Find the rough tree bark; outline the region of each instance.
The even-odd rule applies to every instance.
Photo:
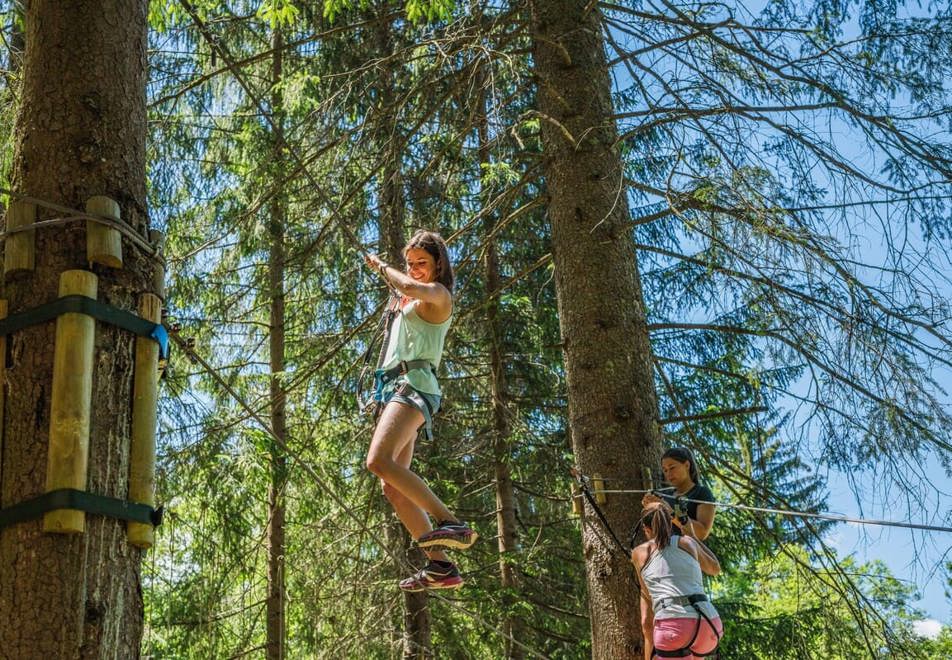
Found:
[[[285,368],[285,208],[283,195],[279,190],[270,203],[269,248],[269,327],[271,425],[275,436],[283,443],[287,442],[286,397],[281,379]],[[271,479],[268,496],[268,590],[266,602],[267,634],[267,660],[283,660],[286,654],[285,535],[286,508],[283,495],[287,477],[287,458],[282,447],[272,442],[271,457]],[[271,156],[276,180],[281,177],[284,145],[283,124],[283,99],[280,89],[283,67],[283,38],[279,29],[275,29],[272,36],[272,82],[271,109],[274,121]]]
[[[104,0],[90,3],[32,0],[26,18],[21,98],[16,124],[12,186],[21,193],[81,210],[89,196],[106,195],[119,202],[123,220],[142,236],[148,233],[145,184],[147,0]],[[0,655],[17,658],[133,658],[139,655],[143,610],[139,570],[142,552],[128,543],[125,522],[87,514],[85,533],[74,535],[43,534],[41,520],[26,522],[0,530]],[[45,492],[54,335],[54,322],[26,328],[8,337],[3,443],[0,459],[0,506],[9,506]],[[127,493],[134,335],[99,322],[96,330],[87,491],[124,499]],[[84,222],[76,222],[36,231],[36,269],[7,278],[3,293],[13,314],[56,299],[60,273],[70,269],[87,269]],[[139,295],[151,290],[155,261],[123,238],[124,268],[96,267],[99,300],[135,312]],[[38,220],[64,215],[38,209]]]
[[[641,467],[657,465],[661,441],[643,297],[630,226],[621,159],[615,146],[616,132],[611,116],[610,84],[596,3],[585,0],[533,0],[532,5],[533,58],[538,87],[538,106],[542,135],[556,286],[568,392],[569,429],[576,463],[585,475],[597,474],[632,485],[641,483]],[[583,536],[594,659],[641,658],[641,638],[637,580],[628,558],[615,545],[586,502]],[[639,509],[637,501],[611,496],[603,508],[613,529],[624,538],[634,526]]]

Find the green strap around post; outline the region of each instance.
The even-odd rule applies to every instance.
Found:
[[[50,321],[65,313],[79,313],[127,330],[135,334],[153,339],[160,345],[160,353],[163,358],[167,357],[168,347],[168,335],[163,326],[149,321],[131,313],[84,296],[72,295],[62,297],[52,302],[12,315],[0,320],[0,335],[7,335],[27,327]]]
[[[158,526],[162,522],[163,512],[162,507],[155,509],[148,505],[90,493],[73,489],[58,489],[0,510],[0,529],[18,523],[39,518],[48,511],[67,509],[78,510],[97,515]]]
[[[58,489],[0,510],[0,529],[13,524],[38,518],[50,511],[65,509],[78,510],[97,515],[158,526],[162,519],[162,508],[154,509],[148,505],[90,493],[73,489]],[[84,296],[73,295],[61,297],[52,302],[0,319],[0,336],[8,335],[27,327],[53,320],[64,313],[80,313],[151,339],[159,344],[161,357],[166,358],[168,353],[168,335],[164,327],[136,315]]]

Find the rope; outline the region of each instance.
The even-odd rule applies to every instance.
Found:
[[[0,187],[0,194],[7,194],[12,198],[60,213],[68,214],[69,217],[41,221],[15,228],[8,229],[0,234],[0,239],[12,234],[39,228],[61,225],[73,221],[86,220],[98,223],[116,230],[129,239],[148,254],[154,256],[157,252],[156,248],[145,238],[126,223],[88,213]]]
[[[630,557],[630,551],[618,538],[588,487],[584,478],[574,467],[571,471],[577,480],[582,491],[591,506],[614,541],[625,557]]]
[[[700,504],[710,504],[718,507],[735,509],[753,512],[826,520],[867,525],[887,526],[928,531],[952,533],[952,527],[911,522],[861,518],[826,512],[806,512],[793,510],[751,506],[743,504],[724,502],[713,502],[682,497],[677,497],[681,501]],[[651,493],[672,496],[668,493],[662,493],[663,490],[674,490],[670,487],[663,489],[600,489],[599,492],[607,494],[644,494]],[[591,478],[585,475],[579,475],[580,483]]]

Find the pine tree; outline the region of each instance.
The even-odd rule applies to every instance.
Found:
[[[85,230],[76,220],[35,231],[35,266],[7,274],[3,290],[10,314],[33,309],[57,298],[61,274],[70,270],[92,270],[98,280],[97,300],[136,313],[140,294],[152,291],[156,263],[147,240],[149,224],[146,202],[146,1],[121,1],[93,3],[30,2],[25,17],[21,94],[14,131],[15,148],[11,186],[16,192],[62,207],[81,209],[92,196],[106,196],[118,202],[123,225],[128,229],[122,240],[122,267],[88,263]],[[84,533],[46,534],[39,519],[0,529],[0,648],[10,657],[137,657],[142,629],[142,606],[139,573],[142,551],[128,541],[125,521],[87,514]],[[53,322],[28,327],[7,337],[0,499],[7,507],[42,494],[46,489],[55,326]],[[86,478],[80,489],[125,501],[128,492],[134,334],[109,324],[96,323],[89,426],[78,433],[88,438]],[[37,221],[63,215],[38,204]]]

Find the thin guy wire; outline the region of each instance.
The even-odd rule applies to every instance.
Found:
[[[820,519],[869,525],[888,526],[939,532],[952,532],[952,527],[941,526],[910,522],[860,518],[824,512],[805,512],[793,510],[759,507],[741,504],[722,502],[713,502],[683,497],[678,497],[677,500],[700,504],[710,504],[723,508],[730,508],[754,512],[775,514],[793,517],[799,517]],[[596,489],[595,493],[614,494],[643,494],[654,493],[664,489]],[[591,478],[587,475],[580,476],[591,484]]]

